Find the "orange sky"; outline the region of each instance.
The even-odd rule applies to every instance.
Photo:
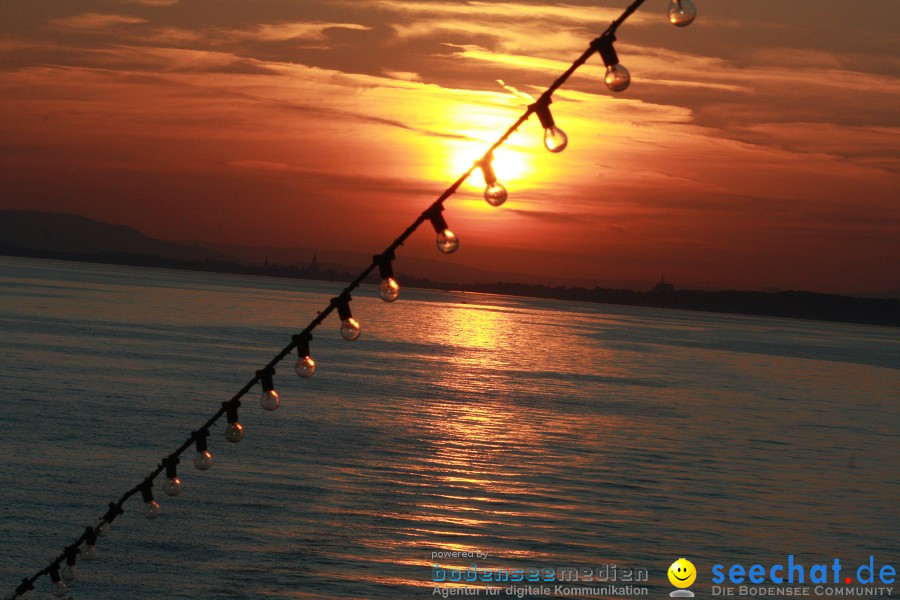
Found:
[[[374,252],[385,246],[477,156],[628,2],[547,2],[354,0],[61,0],[0,3],[0,208],[70,212],[112,223],[124,223],[163,239]],[[830,0],[697,0],[700,16],[690,28],[674,28],[665,19],[666,0],[650,0],[619,31],[618,55],[633,74],[630,89],[614,95],[602,84],[602,66],[597,56],[554,97],[553,113],[571,142],[558,156],[544,151],[537,119],[528,122],[497,157],[496,172],[511,194],[505,206],[492,209],[481,198],[480,176],[447,203],[446,218],[463,243],[452,257],[438,255],[430,229],[419,232],[403,250],[415,255],[496,270],[589,280],[655,281],[663,271],[673,281],[713,287],[806,289],[856,293],[900,289],[900,34],[900,3],[889,0],[836,1]]]

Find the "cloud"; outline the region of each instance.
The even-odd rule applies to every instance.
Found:
[[[132,25],[146,23],[146,19],[128,15],[87,12],[82,14],[65,17],[50,19],[49,22],[52,26],[63,29],[93,31],[98,30],[102,30],[122,25]]]
[[[331,29],[340,29],[362,31],[368,31],[372,28],[364,25],[349,23],[320,22],[283,22],[277,23],[260,24],[249,29],[240,29],[222,30],[218,32],[234,40],[253,40],[263,42],[280,42],[296,40],[323,41],[327,39],[327,31]]]

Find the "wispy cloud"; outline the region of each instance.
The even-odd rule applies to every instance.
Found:
[[[52,26],[63,29],[84,30],[100,30],[123,25],[132,25],[145,23],[147,19],[128,15],[87,12],[72,16],[50,19],[49,24]]]

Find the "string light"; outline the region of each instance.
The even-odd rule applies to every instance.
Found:
[[[167,479],[163,487],[164,493],[169,496],[173,497],[179,495],[181,488],[181,481],[177,475],[177,464],[181,461],[176,457],[169,457],[162,460],[165,471],[165,475]]]
[[[278,393],[274,388],[273,377],[275,370],[270,367],[265,369],[257,371],[256,374],[260,380],[262,391],[260,402],[262,408],[267,411],[274,411],[280,406],[280,398]]]
[[[394,302],[399,296],[400,286],[394,278],[392,263],[395,257],[393,251],[389,251],[382,254],[373,256],[373,261],[378,264],[379,271],[381,282],[379,288],[379,294],[382,300],[386,302]]]
[[[52,593],[53,597],[65,597],[68,592],[67,584],[62,579],[60,575],[58,565],[55,564],[50,566],[48,570],[52,584]]]
[[[594,42],[595,50],[600,54],[604,64],[607,68],[605,76],[605,83],[610,90],[616,92],[621,92],[628,88],[630,81],[630,73],[624,66],[620,64],[613,43],[616,39],[614,35],[601,37]]]
[[[192,438],[195,442],[196,448],[196,453],[194,459],[194,464],[197,469],[204,471],[210,469],[213,463],[213,458],[208,449],[207,440],[209,433],[206,429],[192,432]]]
[[[332,304],[336,307],[341,320],[340,333],[343,338],[348,341],[354,341],[359,338],[361,332],[361,328],[358,322],[353,318],[349,303],[352,299],[349,294],[345,294],[332,299]]]
[[[278,399],[271,381],[275,364],[297,348],[298,359],[295,369],[299,377],[308,378],[315,374],[316,364],[310,355],[311,330],[318,326],[335,307],[342,321],[341,334],[345,339],[356,340],[361,330],[349,310],[350,292],[361,284],[375,267],[379,268],[382,281],[379,292],[384,301],[393,302],[399,294],[399,286],[393,277],[392,264],[395,250],[426,221],[430,221],[437,235],[436,245],[441,252],[449,255],[459,248],[459,239],[448,227],[443,215],[443,202],[453,195],[476,168],[481,168],[486,181],[485,199],[496,207],[507,199],[506,190],[496,179],[491,162],[494,150],[505,142],[532,113],[536,113],[545,131],[544,144],[550,152],[561,152],[568,144],[567,136],[555,124],[549,108],[552,94],[564,84],[575,71],[595,53],[599,53],[607,69],[605,81],[611,91],[624,91],[630,83],[630,74],[619,62],[613,45],[618,27],[646,1],[634,0],[628,7],[590,46],[542,95],[490,148],[481,159],[462,175],[381,254],[373,256],[373,263],[365,270],[311,322],[305,331],[292,337],[292,342],[264,369],[228,402],[201,428],[196,431],[145,480],[124,494],[117,503],[112,503],[97,528],[87,527],[81,537],[50,565],[29,578],[25,578],[9,597],[15,599],[34,589],[33,583],[44,574],[49,574],[56,594],[62,579],[71,581],[77,576],[76,557],[89,561],[97,558],[97,535],[107,535],[112,522],[122,511],[121,505],[139,491],[144,501],[144,513],[150,519],[157,517],[161,509],[152,496],[153,479],[165,469],[167,480],[164,489],[168,495],[176,495],[181,487],[174,467],[179,461],[177,457],[194,443],[196,447],[194,466],[200,470],[209,470],[213,461],[207,446],[209,428],[223,415],[227,416],[226,440],[238,443],[243,437],[243,428],[238,421],[239,398],[251,390],[257,379],[262,384],[263,394],[260,405],[267,410],[277,409]],[[668,10],[669,21],[678,26],[686,26],[696,18],[696,8],[691,0],[672,0]],[[67,563],[59,579],[59,566],[64,559]]]
[[[63,579],[69,582],[74,581],[77,577],[77,568],[76,564],[78,551],[76,546],[70,546],[65,550],[66,564],[62,572]]]
[[[141,485],[141,492],[143,503],[144,501],[143,513],[146,518],[151,520],[157,518],[161,511],[160,505],[154,499],[152,490],[153,482],[148,480]]]
[[[241,404],[239,400],[234,399],[227,402],[223,402],[222,404],[226,411],[227,424],[225,432],[225,436],[228,441],[234,443],[238,443],[243,439],[244,433],[243,427],[238,420],[238,409]]]
[[[456,251],[459,246],[459,239],[448,227],[446,221],[442,215],[443,205],[437,205],[431,209],[427,217],[430,221],[437,235],[436,243],[438,250],[445,254],[450,254]]]
[[[483,173],[486,186],[484,193],[484,197],[488,204],[496,207],[505,203],[508,198],[508,193],[506,189],[498,180],[492,165],[493,157],[492,153],[490,153],[479,162],[479,166]]]
[[[691,0],[671,0],[668,10],[668,17],[670,22],[674,25],[681,27],[685,27],[691,24],[696,17],[697,13],[695,6]]]
[[[553,153],[558,153],[563,151],[567,147],[568,141],[568,137],[563,130],[557,127],[549,107],[553,100],[549,96],[545,96],[529,107],[537,114],[541,125],[544,129],[544,144],[547,150]]]
[[[311,377],[315,374],[316,368],[316,363],[311,357],[309,343],[312,339],[311,333],[302,333],[293,336],[293,343],[297,349],[298,359],[295,365],[295,371],[299,377],[306,379]]]

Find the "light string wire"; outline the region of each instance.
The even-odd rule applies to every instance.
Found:
[[[45,567],[30,577],[23,578],[20,585],[6,598],[13,600],[34,589],[34,583],[44,575],[50,576],[54,586],[53,595],[66,596],[67,590],[59,575],[59,569],[63,564],[72,569],[70,579],[74,579],[74,565],[81,546],[81,558],[95,558],[97,537],[105,534],[113,520],[122,513],[124,503],[140,492],[147,504],[154,504],[151,488],[155,479],[170,466],[172,474],[178,457],[195,443],[199,450],[206,450],[206,439],[210,429],[224,414],[235,415],[241,399],[266,377],[270,383],[275,366],[301,345],[307,345],[313,331],[335,310],[349,303],[351,292],[360,286],[367,277],[383,263],[383,257],[393,258],[395,251],[425,222],[440,216],[444,204],[475,171],[490,162],[493,152],[507,141],[533,113],[547,110],[552,95],[594,54],[610,48],[617,30],[646,0],[634,0],[624,11],[602,34],[591,42],[586,50],[544,91],[536,102],[528,106],[524,112],[484,153],[470,168],[461,175],[389,245],[381,255],[374,256],[372,262],[299,333],[229,400],[223,404],[209,419],[175,450],[161,461],[140,483],[126,492],[115,502],[110,503],[107,511],[96,526],[86,528],[82,534]],[[684,25],[693,20],[694,9],[689,0],[672,0],[668,17],[675,25]],[[678,23],[672,15],[674,10],[683,11],[683,4],[693,13],[686,23]]]

